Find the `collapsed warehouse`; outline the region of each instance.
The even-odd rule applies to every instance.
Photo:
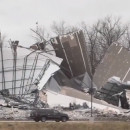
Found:
[[[1,51],[0,58],[1,56],[0,73],[0,79],[1,93],[5,94],[7,96],[11,96],[20,100],[26,100],[24,101],[29,103],[33,102],[30,100],[34,100],[35,101],[38,90],[40,91],[54,72],[55,72],[60,69],[59,67],[60,63],[61,65],[62,59],[52,55],[46,53],[41,51],[36,51],[24,48],[18,46],[18,41],[14,41],[10,43],[10,47],[1,47]],[[31,97],[31,93],[32,94],[35,93],[33,96],[35,97]]]
[[[130,97],[129,93],[130,89],[130,82],[129,84],[130,78],[130,72],[129,74],[130,68],[130,63],[129,56],[130,58],[130,53],[129,49],[125,48],[122,46],[120,46],[116,43],[115,43],[110,46],[105,55],[105,56],[102,61],[98,66],[95,73],[94,77],[94,81],[97,86],[98,90],[97,94],[94,96],[99,99],[104,100],[109,103],[123,108],[125,109],[129,109],[130,103],[129,101]]]
[[[36,105],[37,99],[38,101],[37,96],[39,95],[39,91],[44,89],[50,89],[50,90],[55,92],[59,92],[61,88],[59,87],[64,86],[68,86],[80,89],[80,88],[74,81],[70,81],[67,77],[62,71],[62,70],[58,71],[62,65],[60,66],[61,62],[64,57],[59,58],[56,56],[54,50],[51,54],[51,51],[46,52],[44,46],[45,48],[45,44],[41,43],[36,43],[38,44],[33,45],[29,48],[26,48],[19,45],[18,41],[10,41],[9,45],[6,48],[1,41],[1,48],[0,46],[1,51],[0,56],[1,60],[0,61],[1,62],[0,67],[0,86],[1,93],[5,96],[10,98],[17,99],[17,101],[21,101],[27,103],[31,105]],[[52,38],[51,40],[48,42],[52,42]],[[67,66],[63,67],[67,68]],[[80,74],[83,74],[83,70],[82,73]]]
[[[97,75],[101,72],[96,71],[94,78],[94,83],[92,83],[91,78],[91,67],[89,63],[89,60],[86,47],[84,35],[82,31],[70,34],[56,37],[57,38],[52,38],[46,43],[38,43],[34,44],[28,48],[23,47],[18,44],[18,41],[10,41],[9,47],[4,47],[1,42],[0,65],[0,94],[1,96],[0,105],[4,106],[30,109],[38,107],[47,107],[49,104],[49,107],[55,107],[57,106],[68,107],[73,104],[77,104],[81,107],[85,102],[90,109],[91,105],[91,95],[87,93],[92,85],[95,90],[99,89],[99,85],[96,79]],[[100,113],[107,109],[107,112],[113,111],[112,112],[120,113],[121,109],[112,105],[118,106],[119,99],[116,99],[116,103],[109,102],[107,97],[105,99],[102,95],[102,88],[101,91],[97,91],[97,92],[93,98],[93,109],[100,110]],[[100,79],[99,83],[102,83],[102,87],[106,81]],[[115,95],[125,89],[123,87],[121,90],[114,93]],[[48,45],[52,45],[51,46],[50,52],[48,48]],[[125,107],[121,106],[124,108],[129,108]],[[112,74],[111,76],[116,74]],[[103,83],[100,81],[104,81]],[[106,102],[102,101],[105,100]]]

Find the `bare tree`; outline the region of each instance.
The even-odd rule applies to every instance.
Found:
[[[68,26],[68,28],[66,32],[66,34],[73,33],[79,31],[79,28],[76,26]]]
[[[84,30],[86,42],[87,48],[89,53],[89,57],[91,66],[91,70],[92,76],[95,72],[96,67],[100,61],[101,57],[100,59],[100,55],[103,53],[99,53],[99,49],[102,49],[99,47],[98,40],[98,34],[97,30],[93,27],[89,27],[84,23],[82,23],[82,27]]]
[[[128,24],[127,29],[121,40],[121,43],[122,45],[130,50],[130,26]]]
[[[85,32],[86,40],[86,44],[89,51],[89,55],[91,63],[92,71],[92,73],[93,75],[97,66],[100,62],[104,56],[108,48],[112,43],[117,42],[123,37],[126,32],[127,28],[128,27],[121,24],[121,19],[119,18],[114,18],[111,16],[109,16],[101,20],[98,20],[96,24],[92,25],[92,27],[88,27],[85,23],[82,23],[82,27]]]
[[[52,25],[51,26],[51,30],[52,30],[54,34],[58,35],[62,35],[71,33],[75,32],[79,30],[78,27],[74,26],[67,25],[65,21],[62,21],[58,23],[54,21]]]
[[[59,35],[61,35],[66,34],[67,28],[65,21],[61,21],[60,23],[56,23],[56,22],[55,20],[51,26],[51,28],[54,34]]]
[[[121,18],[117,17],[118,18],[115,18],[111,16],[106,16],[108,17],[103,18],[105,19],[99,20],[98,21],[95,25],[94,24],[95,28],[100,35],[100,39],[102,39],[102,40],[105,44],[106,48],[107,48],[113,43],[119,41],[126,31],[127,30],[127,26],[122,25],[121,22]]]
[[[45,43],[49,38],[50,34],[49,36],[49,32],[48,34],[46,30],[43,26],[39,26],[37,21],[36,26],[36,28],[34,29],[30,28],[32,29],[30,29],[33,33],[32,37],[34,38],[36,42],[41,42]]]
[[[36,49],[44,51],[47,51],[45,52],[49,51],[48,48],[49,45],[47,44],[50,44],[48,41],[50,37],[49,32],[48,34],[44,27],[38,25],[38,21],[36,24],[36,28],[34,29],[30,28],[32,29],[30,29],[33,34],[32,35],[32,36],[35,40],[37,42],[30,47],[34,49],[36,50]]]

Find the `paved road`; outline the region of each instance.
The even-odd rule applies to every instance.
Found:
[[[67,123],[80,123],[91,122],[89,123],[93,122],[95,123],[102,122],[114,122],[112,121],[67,121]],[[23,122],[28,123],[35,123],[35,121],[31,120],[25,120],[27,121],[20,120],[22,121],[18,120],[17,121],[11,120],[4,120],[6,121],[2,120],[4,121],[0,121],[0,123],[3,122],[21,122],[25,123]],[[57,123],[59,122],[51,121],[47,121],[44,123]],[[124,121],[113,121],[116,122],[126,122]]]

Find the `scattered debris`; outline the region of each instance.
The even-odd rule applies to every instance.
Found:
[[[129,90],[130,92],[130,85],[124,84],[126,83],[121,83],[119,79],[120,78],[112,78],[107,80],[109,81],[100,89],[99,89],[95,95],[96,98],[103,100],[111,104],[121,107],[125,109],[129,109],[130,105],[128,99],[128,94],[126,94],[127,90]]]

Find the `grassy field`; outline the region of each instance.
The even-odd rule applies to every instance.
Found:
[[[86,122],[75,122],[59,123],[51,122],[43,123],[39,122],[39,123],[23,122],[0,122],[0,130],[130,130],[130,123],[128,122],[101,122],[103,123],[99,122],[92,123]]]

